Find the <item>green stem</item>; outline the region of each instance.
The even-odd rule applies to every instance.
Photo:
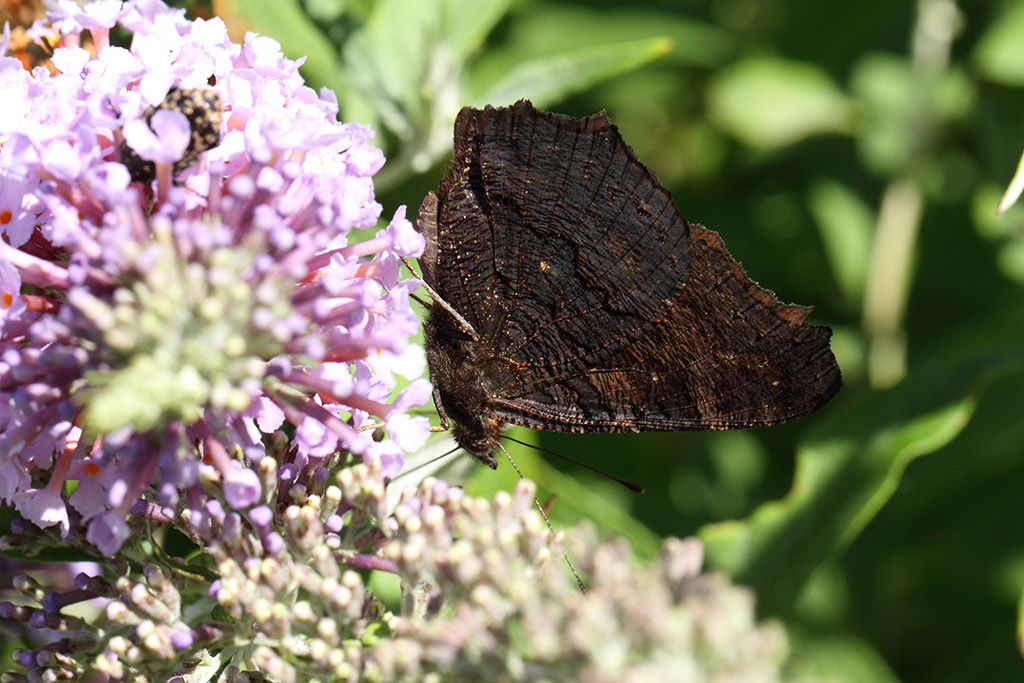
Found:
[[[863,327],[868,340],[867,368],[870,386],[882,388],[894,385],[907,373],[907,345],[904,321],[912,278],[912,263],[924,207],[923,191],[908,168],[902,177],[892,180],[884,192],[879,211],[864,295],[863,310]],[[937,123],[932,101],[935,84],[948,68],[952,43],[961,26],[961,16],[954,0],[919,0],[917,17],[911,41],[911,59],[918,86],[916,130],[907,132],[925,140],[929,139],[928,131]]]

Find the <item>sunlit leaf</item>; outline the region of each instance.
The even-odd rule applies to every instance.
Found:
[[[991,80],[1005,84],[1019,86],[1024,84],[1024,52],[1021,48],[1021,38],[1024,33],[1024,2],[1006,3],[1006,11],[994,22],[990,25],[976,45],[973,55],[973,61],[981,73]]]
[[[1005,192],[1001,198],[996,208],[996,214],[1002,214],[1018,200],[1024,190],[1024,155],[1022,155],[1014,175]]]
[[[346,70],[376,115],[403,139],[412,141],[419,125],[427,115],[419,95],[430,65],[432,47],[442,43],[441,11],[440,0],[407,3],[402,0],[381,0],[374,7],[366,24],[353,34],[343,48]]]
[[[1024,655],[1024,588],[1022,588],[1020,599],[1018,603],[1018,613],[1017,618],[1016,639],[1018,648]]]
[[[708,114],[713,123],[749,146],[762,149],[773,149],[788,146],[812,135],[849,131],[852,118],[851,104],[842,92],[824,72],[811,64],[774,58],[757,57],[748,59],[717,73],[708,91]]]
[[[507,12],[513,0],[445,0],[443,4],[444,20],[444,33],[453,49],[456,59],[465,60],[475,51],[481,47],[485,39],[495,25]]]
[[[600,45],[523,62],[513,67],[501,78],[473,98],[473,103],[480,107],[485,104],[506,105],[522,98],[530,99],[537,107],[543,107],[574,92],[578,92],[598,82],[631,70],[667,54],[672,49],[672,43],[665,38],[653,38],[611,45]]]

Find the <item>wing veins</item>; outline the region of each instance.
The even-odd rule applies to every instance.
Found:
[[[666,250],[662,259],[656,263],[658,267],[649,269],[647,276],[630,289],[620,289],[621,295],[605,303],[610,304],[614,301],[627,301],[627,294],[631,294],[639,290],[659,272],[661,266],[674,255],[674,250]],[[528,344],[539,337],[542,333],[557,323],[566,321],[570,317],[559,317],[536,328],[531,336],[521,340],[519,344],[513,348],[502,350],[505,354],[510,355],[517,354]],[[636,182],[629,192],[624,195],[624,200],[614,218],[619,217],[638,186],[646,180],[651,181],[651,192],[646,196],[650,197],[660,189],[664,191],[648,173],[640,173]],[[630,250],[642,241],[643,239],[655,227],[652,223],[644,226],[644,230],[636,234],[636,239],[632,240]],[[572,317],[588,314],[603,307],[599,306],[575,313]],[[561,302],[560,309],[563,310],[576,301],[578,297]],[[623,255],[612,262],[609,266],[609,270],[616,265],[622,263],[627,250]],[[673,247],[678,246],[680,240],[675,240]],[[614,219],[608,222],[609,226],[614,225]]]

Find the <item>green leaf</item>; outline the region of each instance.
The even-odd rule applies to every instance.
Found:
[[[429,128],[438,114],[453,116],[460,103],[458,93],[466,61],[479,49],[494,26],[507,12],[512,0],[424,0],[413,3],[402,0],[381,0],[374,7],[364,26],[354,33],[344,47],[347,72],[361,91],[371,109],[366,113],[375,113],[404,140],[414,145],[430,138]],[[434,111],[439,99],[441,111]],[[448,127],[450,123],[447,119],[442,122]]]
[[[1018,166],[1010,183],[997,205],[995,213],[1000,214],[1005,213],[1020,197],[1024,189],[1024,155],[1022,155],[1018,163]]]
[[[775,614],[790,605],[812,571],[833,554],[845,548],[894,494],[907,465],[914,459],[941,449],[958,435],[972,417],[979,393],[989,376],[1024,361],[1020,352],[1004,356],[987,356],[973,360],[963,359],[914,376],[887,391],[868,391],[828,407],[797,452],[797,469],[792,489],[784,499],[760,506],[747,520],[707,525],[701,531],[711,563],[727,569],[737,580],[753,587],[759,596],[762,609]]]
[[[423,88],[436,46],[442,44],[440,0],[409,3],[402,0],[382,0],[375,5],[368,21],[350,37],[343,49],[346,73],[360,91],[369,107],[365,114],[374,113],[402,139],[411,141],[427,116],[421,97]],[[358,114],[348,105],[345,110],[345,118]],[[364,119],[373,125],[376,121]]]
[[[1024,587],[1022,589],[1018,603],[1018,609],[1016,631],[1016,640],[1018,649],[1024,654]]]
[[[673,47],[671,41],[665,38],[651,38],[608,45],[598,45],[526,61],[514,66],[503,76],[483,91],[471,97],[475,106],[510,104],[521,98],[530,99],[537,107],[544,107],[572,93],[580,91],[610,77],[630,71],[669,53]]]
[[[677,11],[604,4],[598,8],[584,3],[519,2],[515,7],[502,27],[502,39],[489,45],[474,68],[475,93],[485,89],[484,83],[495,80],[507,69],[505,65],[599,45],[608,45],[660,36],[672,40],[673,50],[666,58],[675,76],[688,67],[716,68],[730,58],[736,47],[736,35],[714,25],[697,20]]]
[[[962,119],[971,109],[975,99],[973,88],[963,70],[954,66],[940,73],[921,72],[909,58],[883,54],[868,54],[858,60],[852,71],[850,89],[859,107],[860,119],[857,131],[857,141],[866,164],[880,174],[896,174],[915,169],[914,163],[924,153],[933,152],[940,140],[938,130],[942,124]]]
[[[768,57],[754,57],[717,72],[708,92],[708,113],[710,120],[723,130],[751,147],[767,150],[785,147],[816,134],[845,132],[851,128],[853,111],[850,102],[824,71],[810,64]]]
[[[869,643],[853,634],[845,632],[830,634],[818,632],[808,632],[799,628],[789,627],[791,657],[786,666],[786,680],[825,680],[837,683],[860,683],[864,681],[875,683],[898,683],[899,679],[880,654]]]
[[[498,22],[508,12],[513,0],[444,0],[444,36],[452,47],[457,60],[464,61],[483,46],[484,40]]]
[[[875,219],[874,211],[851,189],[831,179],[821,179],[811,189],[809,195],[809,208],[816,221],[834,277],[848,304],[858,306],[862,296],[868,270]]]
[[[365,25],[353,33],[343,48],[346,72],[354,87],[342,98],[344,119],[365,122],[379,129],[383,126],[395,134],[402,143],[397,155],[390,155],[389,162],[374,181],[379,192],[391,187],[413,172],[424,172],[451,149],[451,127],[457,112],[466,101],[462,85],[468,62],[482,46],[486,37],[507,11],[512,0],[426,0],[412,4],[401,0],[383,0],[375,5]]]
[[[982,74],[991,80],[1004,84],[1014,86],[1024,85],[1024,52],[1021,48],[1021,37],[1024,33],[1024,3],[1007,3],[1006,11],[987,29],[978,42],[972,56],[975,65]]]

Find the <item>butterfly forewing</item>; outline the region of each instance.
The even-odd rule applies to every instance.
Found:
[[[523,101],[509,109],[464,110],[457,121],[455,165],[442,182],[440,192],[439,289],[468,293],[469,319],[497,357],[521,366],[574,368],[606,359],[647,330],[678,296],[684,284],[687,265],[687,226],[654,176],[639,163],[604,115],[578,120],[537,111]],[[463,217],[466,206],[478,207],[472,221]],[[476,296],[467,281],[483,285]],[[595,343],[594,329],[602,330],[602,342]]]

